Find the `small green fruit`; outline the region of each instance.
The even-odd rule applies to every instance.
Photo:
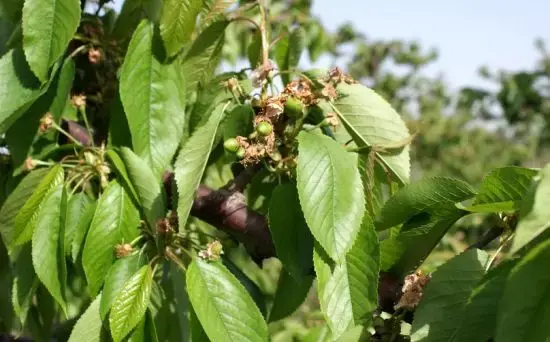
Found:
[[[284,107],[284,112],[287,116],[292,117],[301,117],[303,113],[304,104],[298,99],[291,97],[286,100]]]
[[[239,147],[239,148],[236,152],[236,157],[239,159],[243,159],[245,157],[246,151],[243,147]]]
[[[230,139],[225,140],[224,145],[224,149],[225,147],[226,151],[234,153],[238,151],[240,147],[240,145],[238,141],[234,138],[230,138]]]
[[[262,136],[266,136],[270,135],[273,131],[273,127],[270,123],[266,121],[261,121],[256,127],[256,131],[258,134]]]

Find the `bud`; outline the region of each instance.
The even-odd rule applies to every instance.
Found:
[[[24,169],[27,171],[31,171],[32,170],[36,167],[36,163],[30,155],[25,161],[24,165]]]
[[[99,49],[91,48],[88,51],[88,57],[91,64],[96,64],[100,62],[102,58],[102,54],[100,50]]]
[[[133,247],[129,244],[117,244],[115,247],[115,253],[117,258],[121,258],[130,255],[133,250]]]
[[[236,157],[240,159],[243,159],[244,158],[246,154],[246,150],[242,147],[241,147],[237,150],[236,155]]]
[[[43,133],[47,131],[52,127],[53,123],[53,118],[52,114],[48,112],[41,118],[40,122],[39,131]]]
[[[281,154],[278,151],[274,151],[274,152],[270,154],[271,159],[276,162],[280,161],[282,158]]]
[[[293,97],[289,97],[285,102],[284,111],[285,114],[290,117],[301,117],[303,112],[303,106],[304,108],[303,102],[298,99]]]
[[[231,138],[224,141],[224,147],[226,151],[234,153],[238,151],[240,147],[240,145],[236,138]]]
[[[256,127],[256,131],[258,134],[262,136],[266,136],[270,135],[273,131],[273,127],[270,123],[266,121],[261,121]]]
[[[205,260],[211,261],[215,261],[219,260],[222,254],[224,254],[222,244],[217,240],[214,241],[208,244],[206,249],[199,252],[198,255],[201,258]]]
[[[78,108],[84,107],[86,104],[86,96],[82,94],[80,95],[73,95],[71,99],[72,105]]]

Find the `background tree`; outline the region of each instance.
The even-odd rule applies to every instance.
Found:
[[[247,340],[251,341],[406,340],[540,340],[548,338],[545,296],[548,278],[542,270],[548,262],[547,168],[542,167],[547,151],[549,58],[541,42],[537,43],[543,57],[533,71],[482,73],[497,85],[497,90],[466,88],[452,93],[442,80],[424,77],[422,69],[437,59],[437,53],[414,42],[372,40],[347,23],[330,33],[311,12],[311,1],[224,1],[126,0],[117,14],[109,1],[62,0],[52,4],[36,0],[0,1],[0,132],[2,139],[0,172],[0,288],[9,295],[0,301],[0,327],[4,337],[25,336],[35,340],[104,341]],[[326,70],[303,68],[324,56],[345,67]]]

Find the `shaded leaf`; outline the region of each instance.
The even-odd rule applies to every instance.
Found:
[[[337,338],[354,326],[364,323],[370,319],[372,313],[378,305],[378,277],[380,256],[378,238],[373,226],[371,217],[365,214],[363,223],[351,250],[346,254],[343,262],[334,264],[317,244],[314,250],[314,264],[317,277],[317,289],[322,311],[334,337]]]
[[[9,129],[6,133],[6,141],[9,148],[13,163],[17,169],[15,173],[23,171],[25,160],[30,155],[36,156],[40,144],[44,144],[44,140],[48,140],[52,144],[56,143],[54,140],[56,136],[56,132],[44,133],[37,133],[40,123],[40,119],[47,113],[52,114],[54,121],[58,122],[68,98],[75,72],[75,67],[71,57],[64,61],[63,66],[56,75],[48,86],[47,91],[37,99]]]
[[[217,341],[268,341],[268,336],[267,326],[259,310],[244,288],[234,276],[219,262],[210,263],[196,258],[188,267],[187,276],[188,291],[189,297],[198,318],[210,340]]]
[[[130,130],[126,115],[120,98],[120,94],[121,93],[117,92],[116,96],[113,100],[109,106],[109,124],[108,147],[120,147],[124,146],[132,149],[132,139]]]
[[[224,112],[227,105],[219,105],[214,111],[206,124],[197,129],[184,145],[181,150],[175,164],[175,180],[177,185],[178,195],[178,206],[177,211],[180,226],[184,226],[188,218],[194,198],[195,191],[198,187],[203,175],[218,127]]]
[[[128,243],[134,239],[139,233],[139,213],[126,192],[116,181],[112,181],[106,189],[99,199],[86,239],[82,257],[82,261],[90,292],[94,294],[98,292],[109,269],[115,260],[115,245],[124,242]]]
[[[351,247],[361,225],[365,203],[361,179],[357,167],[357,159],[355,155],[346,152],[344,148],[333,140],[325,136],[302,132],[298,135],[299,153],[297,161],[297,185],[300,202],[307,224],[315,238],[333,260],[342,260],[345,254]]]
[[[121,71],[120,82],[120,95],[125,111],[132,137],[132,144],[135,152],[150,165],[156,178],[160,180],[162,173],[169,165],[181,139],[185,122],[184,105],[180,90],[183,86],[180,72],[175,68],[175,64],[162,64],[159,60],[159,51],[162,47],[157,37],[154,37],[154,27],[152,23],[144,20],[139,25],[133,35],[128,48]]]
[[[502,297],[507,279],[511,269],[515,265],[515,261],[510,261],[490,270],[476,286],[473,290],[461,314],[461,322],[457,325],[452,341],[464,341],[481,340],[485,341],[494,336],[498,311],[498,305]]]
[[[256,30],[248,46],[247,50],[247,54],[248,60],[252,69],[256,68],[259,64],[260,62],[260,58],[262,51],[262,47],[261,32],[258,30]]]
[[[466,208],[466,210],[477,212],[490,212],[513,211],[519,210],[519,207],[524,196],[531,184],[534,176],[538,173],[536,170],[518,167],[503,167],[492,170],[483,180],[479,190],[471,205]]]
[[[105,342],[109,340],[107,334],[103,328],[102,321],[99,312],[101,297],[100,293],[94,300],[75,324],[70,335],[68,342],[79,342],[83,341],[92,342]]]
[[[118,175],[125,189],[138,204],[140,202],[139,197],[137,193],[129,176],[127,168],[119,153],[113,150],[107,150],[106,155],[111,164]]]
[[[280,70],[288,71],[298,66],[299,61],[306,44],[305,31],[299,26],[283,38],[278,42],[276,50],[276,59]],[[280,75],[285,85],[290,82],[290,76],[287,72]]]
[[[550,227],[550,209],[548,211],[550,195],[550,165],[546,165],[541,171],[525,195],[525,199],[520,210],[520,219],[515,231],[515,234],[511,250],[512,254],[516,252],[540,235]]]
[[[59,0],[55,1],[33,0],[25,0],[22,14],[23,30],[23,47],[25,52],[25,56],[34,74],[43,82],[48,79],[48,70],[60,56],[64,53],[78,26],[80,19],[80,2],[77,0]],[[38,13],[42,15],[35,15]]]
[[[306,276],[298,280],[292,277],[287,271],[283,269],[280,274],[275,295],[269,317],[269,322],[277,321],[287,317],[294,313],[305,300],[308,294],[314,279],[313,275]]]
[[[359,84],[351,84],[341,83],[337,88],[339,97],[334,103],[338,116],[358,147],[367,147],[393,149],[397,151],[383,153],[382,151],[377,151],[377,159],[384,164],[399,182],[408,183],[410,176],[410,161],[408,144],[400,149],[392,147],[400,142],[405,141],[409,138],[409,132],[401,116],[379,95],[371,89]]]
[[[550,255],[550,241],[547,240],[539,244],[521,259],[510,271],[498,309],[495,340],[504,342],[511,341],[546,341],[550,335],[550,327],[547,323],[550,319],[550,303],[548,299],[550,295],[550,273],[546,272]]]
[[[65,252],[66,255],[72,255],[72,244],[74,237],[76,231],[83,215],[91,204],[92,200],[89,196],[81,192],[71,196],[68,201],[66,219],[64,240]]]
[[[3,204],[0,210],[0,233],[5,244],[9,246],[14,241],[15,225],[15,220],[22,208],[34,193],[42,180],[51,170],[44,168],[34,170],[24,177],[20,183],[13,189]]]
[[[143,319],[147,309],[150,300],[151,290],[153,279],[153,271],[149,265],[145,265],[126,282],[124,286],[115,299],[113,303],[111,312],[109,316],[109,321],[112,338],[115,342],[119,342]]]
[[[270,231],[276,248],[277,256],[281,261],[286,270],[297,280],[304,276],[310,275],[312,271],[313,265],[312,259],[313,255],[313,238],[304,219],[304,215],[300,207],[296,185],[287,183],[279,185],[273,190],[269,206],[269,213],[268,218]]]
[[[71,245],[71,254],[73,262],[76,262],[83,246],[84,241],[89,228],[91,223],[96,209],[97,204],[96,200],[88,205],[82,214],[75,229]]]
[[[254,111],[250,105],[236,105],[227,115],[224,120],[223,127],[224,140],[238,136],[248,136],[253,130],[253,125]]]
[[[239,281],[242,284],[256,304],[263,316],[266,317],[267,315],[266,307],[264,297],[260,289],[257,284],[253,281],[236,265],[228,258],[222,255],[222,261],[224,265]]]
[[[44,201],[38,210],[37,222],[32,239],[32,258],[35,271],[38,277],[64,311],[66,312],[66,305],[64,293],[66,282],[67,273],[65,259],[64,246],[63,242],[67,207],[67,196],[63,184],[57,184],[49,193],[45,195]]]
[[[129,149],[125,147],[120,149],[120,155],[124,161],[130,179],[134,189],[136,190],[141,205],[149,222],[150,226],[154,227],[156,224],[156,220],[165,216],[166,207],[164,189],[161,185],[159,180],[155,176],[152,171],[144,161]]]
[[[488,253],[473,248],[455,257],[438,268],[424,290],[423,296],[416,310],[411,332],[411,341],[450,341],[457,328],[457,321],[469,297],[476,285],[483,277],[485,273],[485,267],[488,260]]]
[[[110,269],[105,279],[105,284],[102,292],[100,306],[100,316],[103,321],[105,319],[115,299],[123,288],[125,284],[141,267],[140,256],[139,254],[134,254],[117,260]]]
[[[19,253],[16,261],[13,274],[12,303],[15,312],[19,318],[22,325],[25,323],[30,305],[31,305],[33,296],[39,284],[39,281],[33,268],[31,249],[31,244],[27,243]]]
[[[194,39],[192,44],[182,61],[182,72],[184,76],[186,91],[189,93],[194,92],[199,81],[204,84],[210,80],[214,74],[221,59],[221,54],[224,41],[224,32],[230,21],[225,20],[221,20],[213,23],[201,32],[196,39]]]
[[[22,50],[18,48],[9,51],[0,58],[0,98],[2,98],[2,106],[0,106],[0,134],[5,133],[8,128],[23,114],[30,104],[40,96],[43,90],[40,86],[40,83],[29,68]]]
[[[176,54],[181,49],[183,45],[189,41],[196,25],[197,17],[200,11],[203,1],[201,0],[165,0],[160,21],[160,32],[164,42],[165,47],[169,56]]]
[[[375,222],[376,228],[379,230],[390,228],[399,224],[406,222],[415,216],[424,212],[429,212],[442,217],[446,216],[448,211],[450,214],[456,208],[455,204],[463,201],[475,195],[475,190],[465,182],[456,179],[444,177],[433,177],[424,179],[399,190],[397,193],[386,202]]]
[[[64,181],[64,172],[62,166],[57,163],[40,182],[31,197],[26,201],[24,206],[20,210],[15,218],[15,228],[13,232],[13,241],[12,245],[21,245],[31,240],[34,231],[37,225],[41,206],[43,202],[50,192]]]

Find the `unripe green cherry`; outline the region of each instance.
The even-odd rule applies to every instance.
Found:
[[[266,121],[261,121],[256,127],[256,131],[258,134],[262,136],[266,136],[270,135],[273,131],[273,127],[270,123]]]
[[[239,159],[243,159],[245,157],[246,151],[243,147],[239,147],[237,151],[236,152],[236,157]]]
[[[284,107],[284,112],[287,116],[292,117],[301,117],[303,113],[303,110],[304,106],[303,102],[298,99],[291,97],[286,100]]]
[[[230,138],[230,139],[225,140],[224,145],[225,150],[229,152],[235,153],[239,150],[240,146],[239,142],[234,138]]]

